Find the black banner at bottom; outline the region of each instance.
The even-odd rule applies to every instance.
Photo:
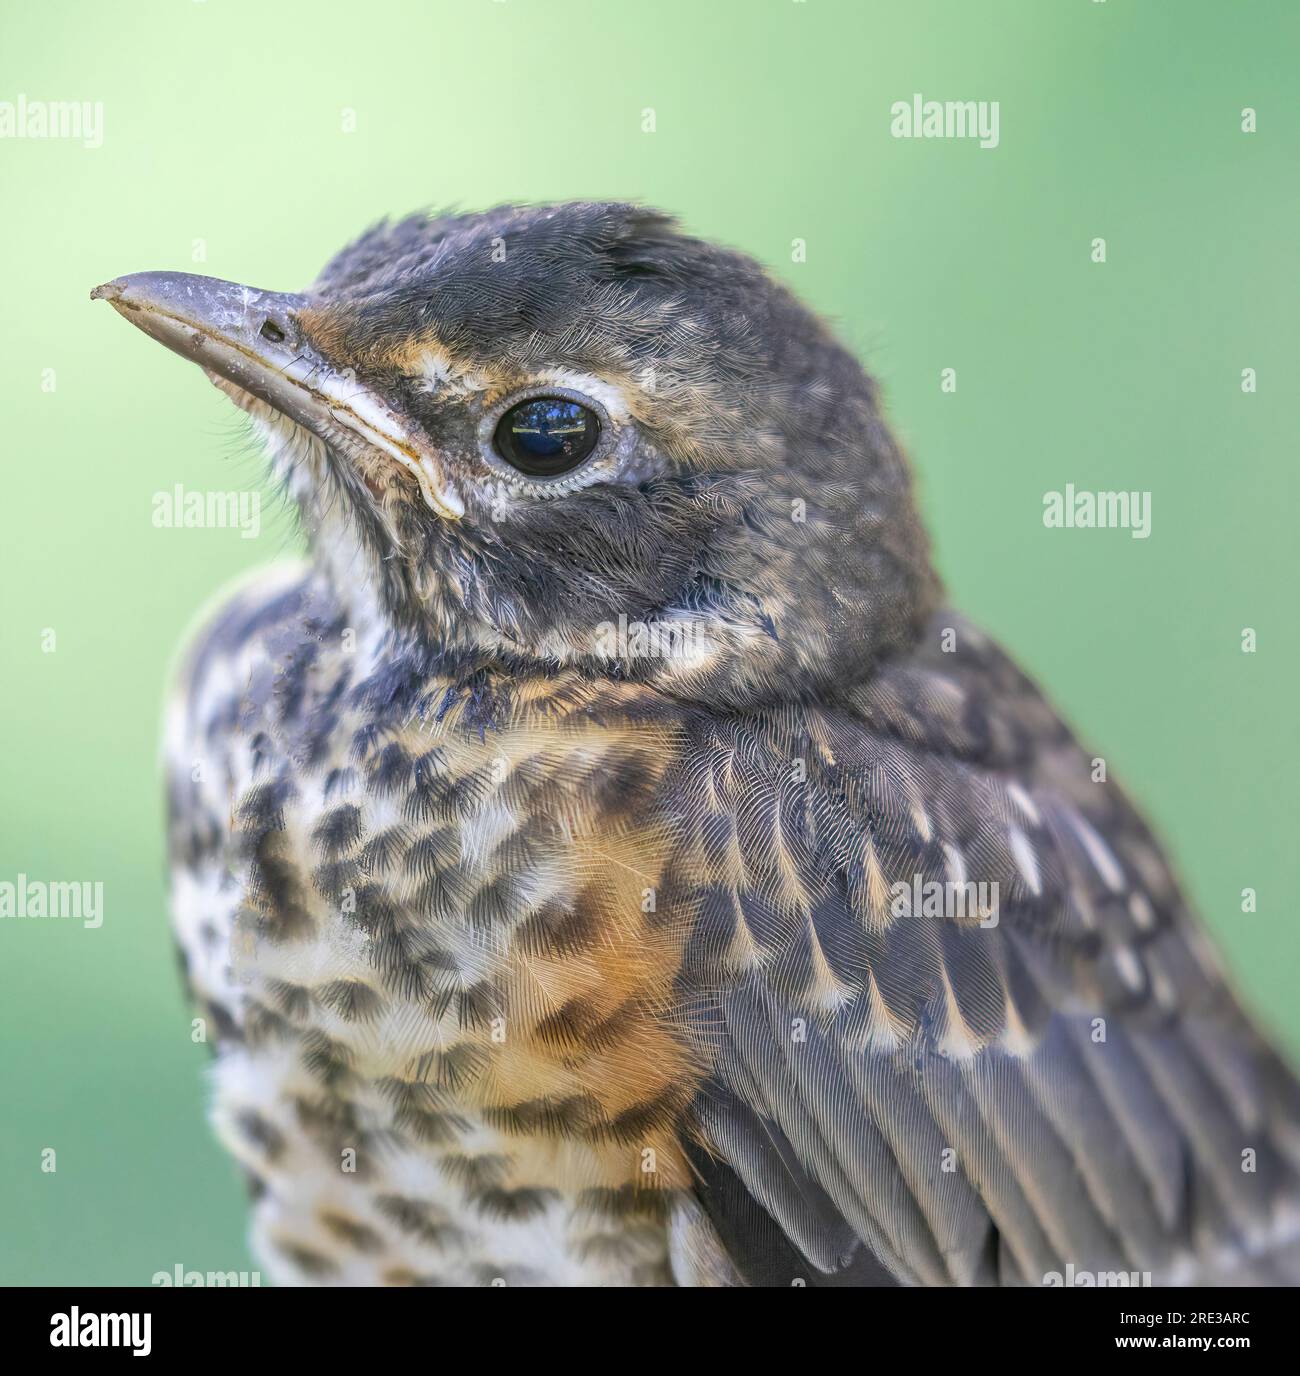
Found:
[[[1120,1360],[1145,1352],[1246,1353],[1294,1359],[1295,1292],[1284,1290],[1145,1290],[1074,1288],[1073,1292],[880,1290],[865,1292],[845,1310],[792,1294],[788,1309],[747,1308],[754,1300],[741,1293],[672,1297],[642,1293],[533,1291],[471,1299],[465,1292],[404,1294],[366,1290],[231,1289],[216,1287],[142,1289],[9,1289],[2,1293],[5,1357],[99,1361],[109,1358],[262,1362],[284,1356],[297,1362],[381,1359],[396,1349],[425,1348],[430,1361],[483,1340],[496,1360],[513,1335],[503,1320],[515,1320],[520,1350],[536,1361],[539,1340],[547,1344],[547,1361],[563,1361],[568,1339],[627,1316],[641,1327],[680,1318],[689,1328],[660,1328],[666,1339],[689,1336],[689,1351],[666,1351],[666,1358],[698,1365],[714,1351],[729,1362],[754,1339],[770,1345],[773,1325],[805,1324],[812,1318],[846,1328],[825,1330],[825,1341],[837,1348],[887,1342],[892,1353],[998,1360],[1031,1355],[1040,1362],[1112,1354]],[[782,1336],[806,1342],[810,1331],[786,1328]],[[652,1350],[642,1342],[637,1358]]]

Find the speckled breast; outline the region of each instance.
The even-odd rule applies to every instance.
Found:
[[[308,584],[245,592],[216,620],[195,652],[169,726],[175,927],[188,976],[217,1046],[214,1116],[220,1136],[248,1173],[255,1198],[254,1242],[271,1276],[286,1282],[485,1284],[668,1283],[669,1216],[687,1177],[677,1128],[699,1077],[674,1020],[672,994],[684,937],[661,900],[668,841],[655,824],[654,794],[675,747],[672,727],[630,687],[602,693],[563,677],[512,680],[409,660],[358,637]]]

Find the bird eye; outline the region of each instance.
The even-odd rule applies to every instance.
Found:
[[[594,451],[600,438],[600,423],[594,411],[563,397],[538,397],[520,403],[503,414],[495,430],[494,445],[500,456],[522,473],[536,477],[553,477],[574,469]]]

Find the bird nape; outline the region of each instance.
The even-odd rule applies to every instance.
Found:
[[[166,725],[174,930],[216,1050],[214,1122],[253,1187],[253,1245],[278,1281],[352,1284],[1042,1285],[1085,1273],[1119,1282],[1263,1284],[1300,1281],[1300,1089],[1237,1004],[1150,831],[1010,659],[944,602],[902,457],[868,376],[816,317],[747,257],[685,235],[667,216],[628,204],[576,204],[384,221],[340,253],[305,293],[273,293],[181,273],[136,273],[96,288],[124,317],[201,368],[246,413],[301,516],[310,554],[236,589],[190,648]]]

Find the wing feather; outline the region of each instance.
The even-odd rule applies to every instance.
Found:
[[[829,705],[689,719],[687,748],[672,780],[676,891],[695,913],[681,977],[690,1030],[712,1070],[691,1122],[696,1146],[727,1167],[727,1189],[743,1188],[805,1260],[829,1277],[844,1277],[864,1252],[901,1284],[1039,1284],[1061,1270],[1150,1271],[1163,1281],[1299,1277],[1294,1242],[1300,1227],[1300,1090],[1233,1001],[1156,844],[1116,786],[1093,783],[1089,761],[1029,682],[987,641],[959,623],[958,655],[917,655]],[[756,1273],[731,1209],[727,1247],[742,1274]]]

